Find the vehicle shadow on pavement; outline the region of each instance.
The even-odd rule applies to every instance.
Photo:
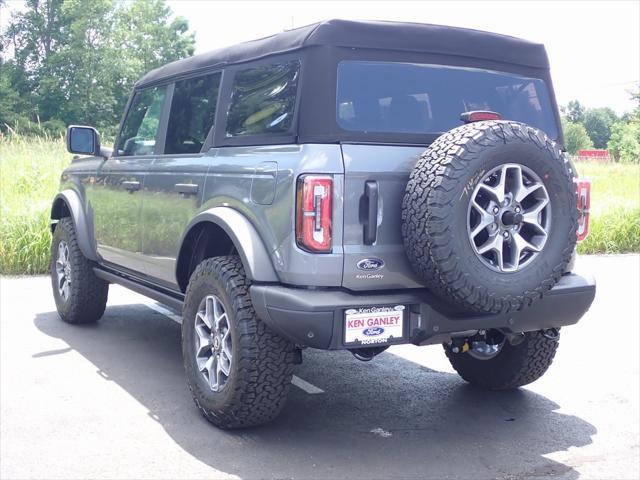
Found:
[[[556,412],[560,405],[527,389],[505,392],[486,392],[469,386],[456,375],[431,370],[391,354],[383,354],[369,363],[358,362],[347,352],[304,351],[304,363],[296,368],[295,374],[326,392],[312,395],[292,385],[287,405],[277,421],[263,427],[236,431],[222,431],[207,423],[194,406],[183,375],[179,325],[142,305],[110,306],[97,325],[73,326],[62,323],[55,312],[37,314],[34,321],[37,328],[45,334],[62,340],[97,367],[97,373],[107,381],[116,382],[146,408],[149,416],[159,423],[178,446],[199,460],[221,471],[244,478],[509,478],[559,476],[564,479],[577,479],[580,474],[569,466],[546,458],[547,454],[589,444],[596,431],[594,426],[577,417]],[[33,357],[42,358],[57,352],[31,352]]]

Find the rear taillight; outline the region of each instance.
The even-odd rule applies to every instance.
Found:
[[[493,120],[501,120],[502,118],[500,114],[496,112],[490,111],[468,111],[461,114],[460,119],[465,123],[471,123],[480,121]]]
[[[577,234],[577,240],[582,241],[587,237],[589,230],[589,217],[591,184],[589,180],[581,179],[575,179],[577,200],[577,207],[579,212],[579,216]]]
[[[296,228],[296,239],[299,246],[307,251],[316,252],[330,252],[332,245],[331,229],[332,223],[332,192],[333,178],[327,176],[305,175],[299,178],[297,185]]]

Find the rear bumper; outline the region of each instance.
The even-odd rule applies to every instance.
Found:
[[[343,341],[344,316],[347,309],[362,307],[406,305],[405,336],[388,344],[412,343],[418,345],[440,343],[449,339],[453,335],[478,329],[499,328],[506,332],[521,332],[560,327],[575,324],[589,308],[595,296],[595,282],[593,278],[568,273],[548,292],[531,306],[520,311],[494,315],[461,313],[445,306],[426,290],[415,290],[396,292],[376,292],[356,293],[339,290],[314,290],[273,285],[251,285],[250,292],[254,307],[259,317],[278,333],[299,345],[322,349],[338,349],[345,348]]]

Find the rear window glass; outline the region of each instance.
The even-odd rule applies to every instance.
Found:
[[[298,61],[293,61],[285,63],[262,66],[241,71],[235,75],[230,106],[227,121],[227,137],[247,135],[278,133],[285,133],[289,131],[292,124],[300,65]]]
[[[445,132],[461,124],[460,114],[467,111],[488,110],[501,114],[502,118],[526,123],[543,131],[552,138],[557,138],[558,133],[546,85],[542,80],[495,71],[434,65],[382,62],[344,61],[338,67],[337,104],[337,122],[342,129],[352,131],[420,134]]]

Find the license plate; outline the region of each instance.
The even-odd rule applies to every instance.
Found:
[[[345,319],[344,338],[345,344],[375,344],[386,343],[393,340],[401,339],[403,337],[404,319],[404,306],[381,307],[369,307],[354,309],[350,309],[345,312]]]

